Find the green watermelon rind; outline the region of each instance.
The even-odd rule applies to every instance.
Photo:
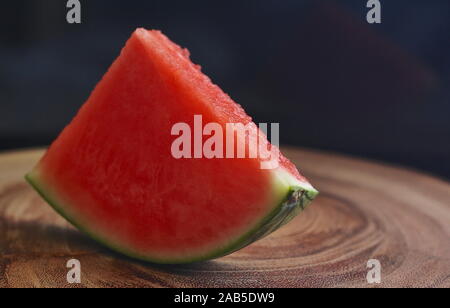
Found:
[[[100,237],[80,224],[74,219],[59,205],[53,199],[39,184],[39,179],[35,179],[32,172],[25,176],[26,180],[49,205],[59,214],[80,231],[84,233],[97,242],[114,251],[134,259],[157,264],[186,264],[215,259],[228,255],[241,249],[269,235],[292,220],[309,205],[318,194],[318,191],[308,185],[303,186],[299,185],[290,186],[282,202],[276,207],[252,229],[224,248],[221,248],[210,253],[196,257],[173,259],[161,259],[137,254],[114,244]]]

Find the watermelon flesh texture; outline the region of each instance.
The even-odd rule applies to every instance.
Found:
[[[317,192],[287,159],[280,154],[279,167],[271,170],[261,170],[261,159],[175,159],[171,154],[171,145],[175,137],[171,135],[172,125],[182,122],[193,125],[194,115],[202,115],[204,123],[216,122],[225,127],[226,123],[252,123],[249,116],[190,61],[188,52],[172,42],[160,32],[137,29],[118,57],[74,119],[51,146],[37,166],[26,177],[33,187],[63,216],[74,225],[108,247],[132,257],[157,263],[185,263],[215,258],[234,252],[269,234],[290,220],[316,196]],[[259,128],[252,124],[250,138],[257,136]]]

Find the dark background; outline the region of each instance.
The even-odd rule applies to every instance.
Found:
[[[248,111],[256,122],[281,122],[281,143],[334,151],[410,166],[450,178],[450,0],[382,0],[382,25],[369,25],[366,21],[366,0],[321,1],[281,0],[179,1],[154,1],[82,0],[82,25],[66,24],[66,0],[4,0],[0,8],[0,150],[48,145],[74,115],[114,59],[135,27],[159,28],[174,41],[190,49],[194,61],[202,65],[205,72]]]

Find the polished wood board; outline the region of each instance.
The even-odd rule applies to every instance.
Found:
[[[322,193],[307,210],[288,225],[270,236],[234,254],[217,260],[189,265],[163,266],[139,262],[123,257],[104,248],[73,228],[59,216],[24,182],[23,175],[30,170],[43,154],[42,150],[11,152],[0,155],[0,287],[249,287],[253,288],[264,287],[450,287],[450,184],[442,180],[413,171],[322,152],[289,148],[284,151]],[[367,263],[371,259],[380,260],[382,267],[382,284],[369,286],[366,278],[368,270]],[[74,258],[81,262],[82,284],[67,284],[67,261]]]

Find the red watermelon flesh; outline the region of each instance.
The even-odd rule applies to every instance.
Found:
[[[249,116],[190,61],[188,51],[182,49],[159,32],[138,29],[132,36],[119,56],[69,126],[67,126],[27,178],[32,185],[56,210],[74,225],[105,245],[129,256],[158,263],[184,263],[209,259],[225,255],[244,247],[272,232],[290,220],[316,196],[317,192],[298,172],[295,166],[280,154],[279,168],[269,170],[261,170],[261,159],[175,159],[171,154],[171,146],[175,137],[170,134],[173,124],[183,122],[193,126],[194,115],[202,115],[204,123],[216,122],[225,128],[226,123],[253,123]],[[256,125],[252,124],[249,138],[255,138],[259,131]],[[270,146],[265,138],[263,142]]]

